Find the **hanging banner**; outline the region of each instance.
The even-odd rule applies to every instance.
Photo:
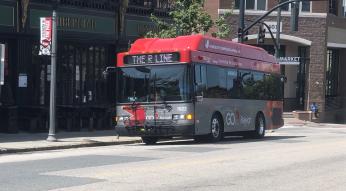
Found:
[[[52,18],[50,17],[41,17],[40,20],[40,48],[39,55],[51,55],[52,35]]]

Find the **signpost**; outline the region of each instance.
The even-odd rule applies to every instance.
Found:
[[[50,98],[50,123],[49,132],[48,136],[47,141],[58,141],[55,137],[55,121],[56,101],[55,97],[56,93],[55,94],[56,86],[56,66],[57,46],[57,29],[56,20],[57,14],[55,9],[53,10],[52,25],[52,43],[51,62],[51,69]]]
[[[0,44],[0,86],[3,85],[4,85],[4,74],[5,58],[5,46],[4,44]],[[1,92],[1,86],[0,88],[0,94]]]
[[[4,44],[0,44],[0,98],[1,96],[1,86],[4,85],[4,73],[5,57],[5,46]],[[1,106],[1,101],[0,104]]]
[[[52,17],[50,17],[40,18],[40,33],[41,31],[40,48],[39,55],[44,55],[51,56],[51,68],[50,91],[50,107],[49,112],[50,116],[49,121],[50,121],[49,126],[49,132],[48,136],[47,141],[58,141],[55,137],[55,121],[56,101],[55,97],[56,93],[56,67],[57,45],[57,31],[56,20],[57,14],[55,9],[54,8]]]

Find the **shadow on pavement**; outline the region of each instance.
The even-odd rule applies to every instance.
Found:
[[[198,142],[197,142],[192,139],[182,139],[182,138],[167,140],[163,140],[154,145],[149,145],[152,146],[172,145],[194,145],[213,144],[231,144],[246,143],[257,142],[270,141],[285,140],[303,138],[307,136],[269,136],[265,137],[262,139],[254,139],[244,138],[240,136],[226,136],[222,141],[214,143],[206,141]],[[133,145],[127,145],[130,146],[147,146],[144,144],[135,144]]]

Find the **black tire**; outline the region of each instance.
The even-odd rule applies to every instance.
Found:
[[[141,138],[143,142],[144,143],[148,145],[153,145],[157,143],[158,139],[158,137],[141,137]]]
[[[211,129],[211,133],[209,135],[209,141],[213,142],[217,142],[221,140],[223,136],[223,122],[220,116],[216,114],[214,114],[211,119],[211,123],[210,125]]]
[[[265,136],[266,126],[265,119],[263,115],[264,114],[259,113],[256,118],[255,125],[255,129],[252,133],[252,138],[260,139],[264,137]]]

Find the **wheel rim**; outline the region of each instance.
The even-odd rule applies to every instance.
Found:
[[[258,130],[260,135],[262,135],[264,133],[265,129],[264,125],[264,121],[262,117],[260,117],[259,120],[259,125]]]
[[[213,118],[212,123],[212,124],[211,128],[213,137],[216,138],[219,136],[220,131],[220,127],[219,120],[217,118]]]

